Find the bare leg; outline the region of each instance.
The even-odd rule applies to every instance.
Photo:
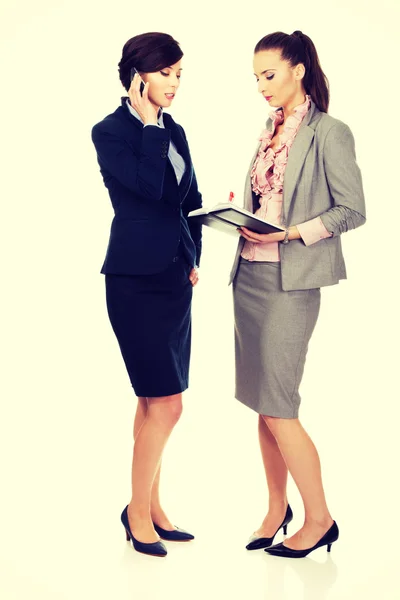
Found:
[[[159,466],[154,482],[152,490],[150,511],[153,522],[164,529],[169,530],[174,530],[174,525],[170,521],[166,515],[161,505],[160,497],[159,492],[160,483],[161,465],[161,460]]]
[[[132,532],[135,538],[144,543],[150,543],[158,540],[158,536],[154,529],[150,512],[152,490],[156,475],[159,468],[163,451],[170,435],[181,414],[182,408],[182,394],[159,398],[147,398],[147,412],[144,420],[140,426],[144,410],[144,402],[140,399],[135,420],[137,432],[134,448],[132,466],[132,498],[128,508],[128,517]]]
[[[161,469],[161,461],[157,470],[152,489],[151,498],[150,510],[152,521],[161,527],[168,530],[174,530],[174,525],[170,522],[161,506],[159,493]],[[146,418],[148,409],[148,401],[146,397],[138,397],[138,404],[134,424],[134,440],[136,440],[138,434]]]
[[[285,541],[285,546],[295,549],[303,549],[313,546],[331,526],[333,521],[327,506],[322,482],[320,460],[316,449],[312,441],[300,423],[298,419],[283,419],[264,416],[265,421],[276,440],[284,460],[300,492],[305,507],[305,521],[303,526],[296,534]]]
[[[263,417],[259,416],[258,426],[260,447],[266,475],[269,494],[269,507],[268,512],[261,526],[254,534],[258,537],[272,537],[284,519],[288,502],[286,492],[288,470],[276,440],[272,434]]]
[[[134,429],[133,433],[135,441],[141,428],[144,422],[147,415],[148,407],[148,402],[147,397],[138,397],[138,401],[136,413],[134,421]]]

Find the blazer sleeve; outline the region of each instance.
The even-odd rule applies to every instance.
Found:
[[[128,189],[137,195],[145,199],[158,201],[162,198],[164,180],[171,134],[169,130],[156,127],[144,127],[141,133],[142,137],[140,151],[136,154],[121,134],[113,130],[112,124],[101,122],[94,126],[92,130],[92,140],[96,149],[98,161],[101,169],[111,176],[115,178]]]
[[[196,263],[199,267],[202,248],[202,224],[190,218],[187,218],[189,212],[202,207],[202,197],[198,189],[198,187],[195,173],[193,170],[193,175],[191,185],[182,207],[182,211],[187,220],[188,225],[192,239],[196,247]]]
[[[191,185],[183,204],[182,211],[187,221],[191,236],[196,246],[196,263],[199,267],[202,248],[202,225],[192,219],[188,218],[188,213],[202,207],[202,196],[198,189],[198,185],[194,169],[193,169]],[[180,127],[184,137],[187,144],[187,139],[184,131],[182,127]]]
[[[332,208],[320,215],[322,222],[328,231],[332,233],[334,237],[364,224],[366,220],[366,212],[361,173],[356,160],[354,137],[350,129],[346,124],[339,122],[330,129],[325,140],[324,151],[324,163],[325,173],[330,191],[334,204]]]

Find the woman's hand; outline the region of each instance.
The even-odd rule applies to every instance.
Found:
[[[252,231],[244,227],[240,227],[242,228],[238,228],[238,232],[247,240],[251,242],[256,244],[265,243],[270,243],[283,241],[285,236],[285,232],[276,232],[269,234],[259,234]],[[289,233],[288,240],[299,239],[301,237],[296,226],[289,227]]]
[[[149,82],[146,83],[142,95],[140,92],[140,86],[142,82],[141,78],[139,74],[136,74],[132,80],[128,93],[129,98],[131,105],[139,114],[144,124],[152,124],[157,125],[157,115],[158,111],[154,105],[150,101],[148,96],[149,86]]]
[[[191,271],[189,275],[189,279],[192,284],[193,287],[198,283],[199,279],[198,272],[197,268],[194,267]]]

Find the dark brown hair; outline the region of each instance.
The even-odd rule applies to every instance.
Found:
[[[131,83],[130,73],[133,66],[140,72],[155,72],[174,64],[182,58],[183,54],[178,42],[169,34],[154,32],[149,32],[135,36],[127,41],[124,46],[122,52],[122,57],[118,65],[119,71],[119,76],[122,84],[128,91]]]
[[[305,75],[303,79],[303,85],[306,92],[312,99],[321,112],[328,112],[329,102],[329,82],[321,68],[317,52],[313,42],[308,36],[297,30],[290,35],[282,32],[277,32],[269,34],[261,39],[257,44],[254,51],[256,53],[266,50],[280,50],[282,59],[288,61],[292,68],[302,62],[305,68]]]

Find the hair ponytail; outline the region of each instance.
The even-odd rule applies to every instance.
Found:
[[[304,64],[305,70],[305,75],[303,79],[303,85],[306,92],[312,99],[321,112],[328,112],[329,102],[329,83],[321,67],[315,46],[311,39],[300,31],[296,30],[290,35],[280,32],[276,32],[268,35],[261,39],[256,46],[254,52],[256,53],[265,50],[280,50],[282,59],[288,61],[292,67],[300,63]]]

